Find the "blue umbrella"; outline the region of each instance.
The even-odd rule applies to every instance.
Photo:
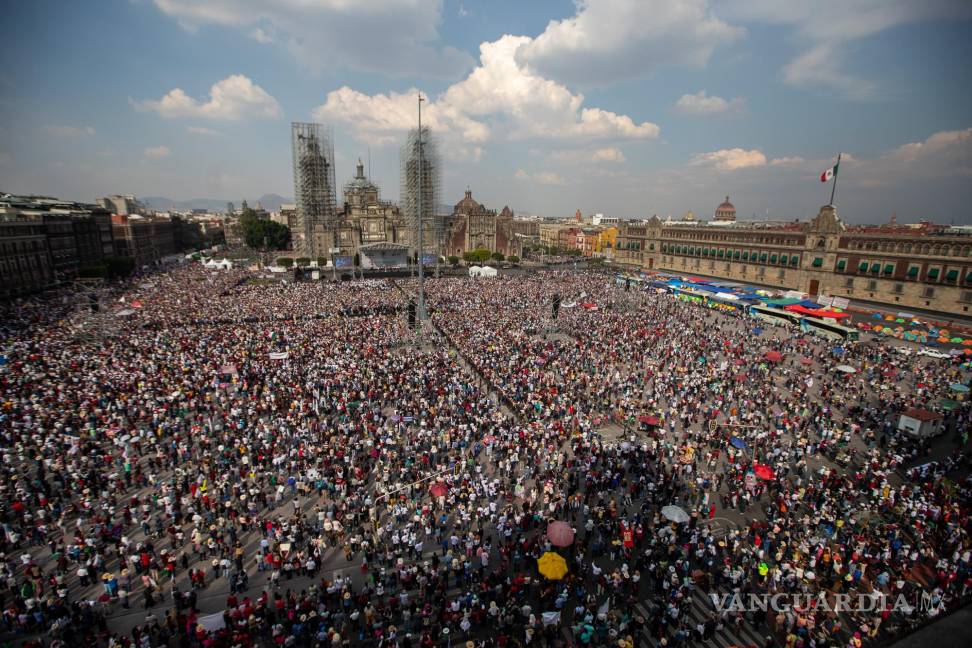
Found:
[[[967,393],[970,391],[969,387],[963,384],[959,383],[954,383],[950,386],[953,391],[960,393]]]
[[[843,354],[846,350],[842,347],[836,347],[833,349],[833,353],[838,354]]]
[[[762,329],[758,327],[754,327],[751,332],[755,335],[757,335],[761,334],[762,330]]]
[[[731,445],[738,449],[745,449],[747,446],[746,442],[741,439],[737,437],[733,436],[730,440]]]

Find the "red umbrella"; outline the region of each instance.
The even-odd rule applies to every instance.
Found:
[[[811,358],[807,357],[803,357],[800,362],[804,365],[810,365],[814,362]]]
[[[643,415],[638,417],[638,421],[647,425],[652,426],[659,426],[660,422],[656,416],[647,415]]]
[[[431,494],[435,497],[441,497],[446,495],[448,491],[448,487],[442,483],[434,483],[429,489]]]
[[[547,530],[547,537],[553,545],[560,547],[565,547],[570,545],[574,540],[574,531],[568,523],[564,521],[554,521],[549,524]]]
[[[771,480],[775,479],[775,473],[771,467],[765,464],[755,463],[753,471],[756,475],[762,479],[767,480]]]
[[[738,359],[734,360],[734,364],[737,366],[742,366],[746,364],[746,360],[736,358]]]
[[[738,373],[740,374],[736,374],[734,378],[738,382],[745,382],[748,378],[746,374],[744,373]]]
[[[773,362],[780,362],[782,359],[782,355],[778,351],[772,350],[765,354],[764,358],[768,361]]]

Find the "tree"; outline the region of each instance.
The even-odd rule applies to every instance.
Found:
[[[296,265],[300,267],[305,267],[309,265],[310,261],[309,257],[298,257],[295,261]]]
[[[107,274],[109,279],[126,278],[131,275],[135,268],[135,261],[133,257],[119,256],[111,256],[105,258],[105,264],[107,268]]]
[[[290,238],[290,229],[277,222],[259,219],[253,209],[245,208],[239,222],[242,236],[247,247],[259,249],[266,247],[277,250],[285,249],[289,246]]]
[[[490,251],[486,249],[477,249],[464,253],[463,258],[467,263],[482,263],[486,261],[490,258]]]
[[[505,257],[506,256],[502,253],[497,251],[497,252],[492,253],[491,258],[496,261],[500,262],[504,261]]]
[[[514,264],[519,263],[520,259],[517,255],[510,255],[507,259],[509,262]]]
[[[456,266],[458,265],[460,260],[458,256],[452,255],[448,256],[448,261],[451,266]]]
[[[323,256],[317,258],[317,261],[318,267],[326,267],[328,262],[327,258]]]
[[[294,263],[293,258],[287,257],[281,257],[277,259],[277,265],[288,269],[292,267]]]

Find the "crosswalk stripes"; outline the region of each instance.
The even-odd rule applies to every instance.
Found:
[[[728,624],[720,630],[716,630],[714,634],[709,640],[702,642],[691,641],[690,645],[698,645],[710,648],[729,648],[740,645],[751,645],[762,646],[765,642],[765,637],[755,630],[748,622],[744,622],[737,633],[734,623]],[[719,613],[706,593],[699,591],[695,591],[690,596],[690,605],[682,607],[682,618],[687,628],[693,630],[698,625],[713,617],[718,617]],[[634,606],[636,610],[646,621],[651,619],[655,614],[664,613],[663,609],[652,614],[641,601]],[[643,638],[649,647],[661,646],[660,641],[653,636],[646,627],[643,633]],[[728,595],[732,593],[727,589],[716,590],[716,595]]]

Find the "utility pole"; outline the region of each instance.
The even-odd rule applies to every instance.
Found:
[[[423,150],[421,116],[421,106],[424,99],[419,92],[418,99],[418,187],[417,204],[418,238],[417,242],[418,252],[418,273],[419,281],[417,313],[420,330],[423,323],[428,317],[426,310],[424,290],[423,250],[423,210],[422,199],[424,174],[423,159]]]

